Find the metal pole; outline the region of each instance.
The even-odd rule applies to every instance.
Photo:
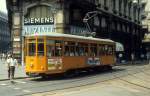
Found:
[[[24,66],[24,38],[23,33],[24,29],[23,31],[24,27],[23,29],[24,23],[24,14],[23,9],[21,9],[22,13],[21,11],[21,65]]]

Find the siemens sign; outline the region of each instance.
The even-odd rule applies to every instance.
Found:
[[[52,17],[47,17],[43,18],[24,18],[24,25],[41,25],[50,24],[54,24],[54,18]]]
[[[24,36],[28,35],[29,37],[29,35],[42,34],[48,34],[52,32],[55,32],[54,22],[54,18],[52,17],[48,17],[50,18],[46,17],[44,18],[24,18],[24,22],[23,31],[22,35]]]

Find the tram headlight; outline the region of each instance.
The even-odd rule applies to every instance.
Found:
[[[44,67],[42,66],[41,65],[41,69],[44,70]]]
[[[31,62],[30,67],[33,68],[33,63],[32,64]]]

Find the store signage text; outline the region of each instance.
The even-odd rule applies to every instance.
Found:
[[[24,18],[24,25],[36,25],[49,24],[54,24],[54,18],[52,17],[47,17],[43,18]]]
[[[70,34],[76,35],[80,35],[85,36],[87,34],[88,30],[87,29],[83,27],[71,26],[70,29]]]
[[[40,34],[47,34],[53,32],[55,32],[54,25],[25,25],[23,29],[23,36],[29,35]]]

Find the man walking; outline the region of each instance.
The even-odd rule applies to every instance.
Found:
[[[17,64],[17,60],[15,59],[14,58],[11,54],[7,59],[7,63],[8,71],[8,77],[11,81],[12,80],[14,79],[15,67]]]

